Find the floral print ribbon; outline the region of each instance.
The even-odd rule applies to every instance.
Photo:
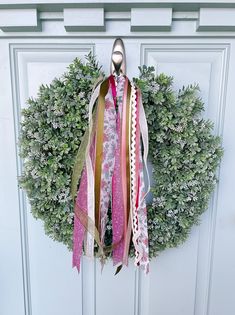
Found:
[[[112,251],[113,265],[119,265],[119,271],[122,265],[127,265],[130,245],[132,239],[135,251],[135,265],[143,268],[146,274],[149,270],[148,244],[147,215],[145,197],[149,189],[149,180],[147,167],[148,141],[148,135],[147,124],[141,99],[141,93],[125,75],[116,76],[112,75],[101,83],[93,92],[89,106],[89,127],[84,138],[86,143],[81,143],[82,149],[86,144],[83,169],[81,175],[81,162],[76,168],[76,161],[73,176],[73,195],[74,193],[74,185],[82,174],[75,202],[74,232],[73,239],[73,265],[80,271],[80,261],[84,242],[85,255],[94,256],[94,239],[99,246],[98,255],[103,263],[106,255]],[[105,238],[108,209],[111,209],[112,223],[112,245],[108,247],[105,244]],[[147,174],[148,186],[146,190],[144,178],[144,166]],[[82,154],[80,149],[77,160],[81,161]]]

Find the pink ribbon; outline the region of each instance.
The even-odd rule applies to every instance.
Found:
[[[83,243],[85,235],[85,229],[84,225],[80,222],[79,218],[78,218],[75,213],[74,218],[73,243],[73,267],[77,267],[78,273],[80,270],[80,264],[82,253]],[[83,211],[87,216],[88,212],[87,185],[88,185],[87,180],[87,173],[86,166],[84,166],[84,167],[81,178],[78,192],[76,200],[76,204],[82,212]],[[92,144],[89,151],[93,162],[94,159],[95,143],[95,135],[93,135]]]
[[[125,218],[125,208],[123,190],[123,178],[122,174],[121,155],[121,147],[122,143],[121,142],[122,138],[121,121],[121,115],[123,115],[123,101],[122,103],[123,98],[123,94],[122,90],[126,81],[124,77],[120,77],[117,87],[118,88],[117,93],[117,98],[121,100],[118,105],[117,122],[117,130],[116,128],[117,136],[117,144],[115,154],[115,164],[112,183],[112,216],[113,238],[113,243],[116,244],[113,253],[113,264],[115,265],[123,261],[124,248],[125,240],[124,241],[125,223],[126,223]]]
[[[117,87],[115,84],[114,76],[109,76],[109,88],[105,100],[103,139],[103,147],[101,180],[100,199],[100,238],[102,246],[104,246],[104,239],[107,220],[107,212],[111,202],[112,217],[113,253],[113,265],[120,263],[128,265],[128,256],[131,234],[131,215],[127,225],[127,199],[132,197],[127,195],[126,150],[126,129],[127,123],[126,118],[127,104],[127,92],[129,81],[125,76],[121,76],[117,77]],[[136,185],[135,183],[136,197],[135,204],[138,226],[138,232],[136,242],[138,257],[136,257],[137,265],[142,265],[147,273],[149,267],[148,254],[148,244],[147,221],[146,205],[144,200],[145,192],[143,169],[143,163],[141,150],[140,135],[144,133],[143,140],[146,148],[146,123],[144,119],[140,122],[140,109],[143,116],[143,109],[140,105],[141,97],[139,90],[136,95],[136,118],[135,171]],[[74,221],[73,246],[73,265],[80,271],[80,262],[83,248],[83,244],[87,231],[79,219],[75,214]],[[89,173],[85,164],[84,167],[76,200],[76,204],[86,217],[89,215],[88,210],[88,192],[95,188],[88,186]],[[91,137],[88,146],[89,157],[94,168],[96,136],[94,131]],[[144,161],[146,165],[146,154]]]

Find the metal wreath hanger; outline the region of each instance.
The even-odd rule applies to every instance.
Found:
[[[111,74],[115,74],[118,75],[122,74],[125,75],[126,73],[126,58],[124,44],[121,38],[117,38],[114,42],[112,50],[111,62],[111,66],[110,68]]]

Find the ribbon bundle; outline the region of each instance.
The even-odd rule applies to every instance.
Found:
[[[72,180],[72,196],[76,197],[74,209],[73,264],[80,271],[80,261],[84,244],[84,251],[87,256],[94,257],[94,239],[99,247],[98,254],[103,264],[106,255],[112,251],[113,265],[119,265],[119,271],[122,265],[128,265],[128,257],[131,239],[134,245],[135,253],[135,265],[143,268],[146,274],[149,270],[148,243],[147,218],[145,197],[149,190],[149,179],[147,167],[148,141],[148,132],[147,123],[141,98],[140,90],[124,75],[116,76],[112,75],[97,85],[92,95],[89,106],[89,126],[85,134],[79,149],[74,168]],[[105,246],[105,235],[109,208],[111,208],[112,222],[112,246]],[[144,173],[144,167],[148,183],[147,189],[145,188]],[[78,192],[76,191],[80,173],[81,175]]]

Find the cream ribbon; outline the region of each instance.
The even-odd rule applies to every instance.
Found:
[[[102,83],[99,83],[97,87],[95,89],[91,97],[91,99],[89,105],[89,127],[88,144],[86,150],[86,159],[85,159],[87,174],[87,196],[88,216],[94,223],[95,219],[94,217],[95,209],[95,205],[94,184],[94,173],[92,163],[92,161],[89,153],[90,147],[91,136],[93,125],[92,113],[95,102],[98,97],[100,92],[100,88]],[[86,236],[85,248],[85,252],[88,257],[93,257],[94,255],[94,240],[93,236],[95,232],[94,230],[94,226],[89,223],[91,221],[88,221],[88,225],[91,225],[88,227],[88,231],[92,231],[92,233],[87,233]]]

